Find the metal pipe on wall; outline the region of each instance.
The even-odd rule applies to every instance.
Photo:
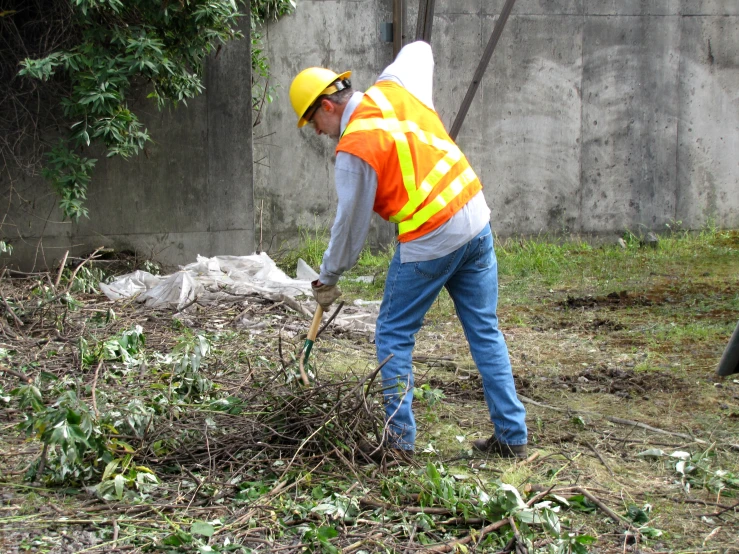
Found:
[[[462,104],[453,124],[450,133],[450,137],[455,140],[464,120],[495,48],[501,35],[514,4],[516,0],[507,0],[497,21],[484,53],[479,63]]]
[[[403,42],[406,16],[407,11],[406,0],[393,0],[393,58],[395,58],[403,46]]]
[[[419,0],[419,7],[415,40],[422,40],[430,43],[432,33],[433,17],[435,6],[435,0]]]

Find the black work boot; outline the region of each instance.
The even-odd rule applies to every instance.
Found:
[[[476,439],[473,443],[474,448],[483,453],[493,454],[508,458],[527,458],[527,444],[515,445],[510,445],[505,443],[501,443],[494,435],[487,439]]]

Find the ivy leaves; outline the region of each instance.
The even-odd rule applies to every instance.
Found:
[[[69,95],[60,100],[60,108],[67,123],[67,134],[48,152],[43,174],[60,197],[60,207],[65,217],[75,221],[88,214],[84,204],[96,160],[80,155],[81,151],[95,144],[103,146],[107,156],[130,157],[139,153],[151,139],[148,131],[128,105],[134,91],[141,87],[148,89],[148,97],[156,102],[160,109],[170,103],[176,105],[200,94],[204,89],[202,78],[205,57],[220,44],[243,36],[236,28],[239,14],[235,0],[199,0],[165,3],[137,0],[124,3],[119,0],[72,0],[74,32],[80,36],[77,43],[64,50],[53,52],[43,58],[22,60],[20,75],[43,81],[54,79],[66,80],[71,86]]]

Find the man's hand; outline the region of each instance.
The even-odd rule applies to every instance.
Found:
[[[312,287],[313,296],[324,311],[328,311],[332,303],[341,296],[341,292],[338,286],[322,284],[319,280],[316,280],[311,283]]]

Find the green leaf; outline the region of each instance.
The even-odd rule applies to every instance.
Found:
[[[115,491],[116,497],[120,500],[123,496],[123,492],[125,484],[125,479],[123,475],[119,474],[115,476],[114,481]]]
[[[119,465],[119,459],[115,459],[107,464],[102,477],[101,482],[108,480],[113,473]]]
[[[334,527],[330,526],[324,526],[317,529],[317,537],[322,541],[327,541],[338,536],[338,531]]]
[[[210,537],[214,534],[215,530],[214,526],[209,523],[201,521],[195,521],[191,526],[190,532],[194,535],[199,535],[207,537]]]
[[[182,531],[179,531],[171,535],[170,535],[162,540],[162,545],[173,546],[183,546],[192,543],[192,536],[189,534]]]
[[[596,511],[596,506],[588,498],[583,495],[576,495],[569,498],[569,502],[572,508],[572,509],[583,512],[588,513]]]
[[[640,527],[639,532],[644,536],[650,538],[658,538],[663,535],[663,531],[652,527]]]
[[[595,544],[598,540],[594,537],[589,535],[580,535],[576,537],[575,536],[574,542],[578,544],[587,545]]]
[[[632,521],[637,524],[641,524],[649,522],[649,517],[648,513],[644,510],[634,505],[630,505],[627,509],[626,517]]]

